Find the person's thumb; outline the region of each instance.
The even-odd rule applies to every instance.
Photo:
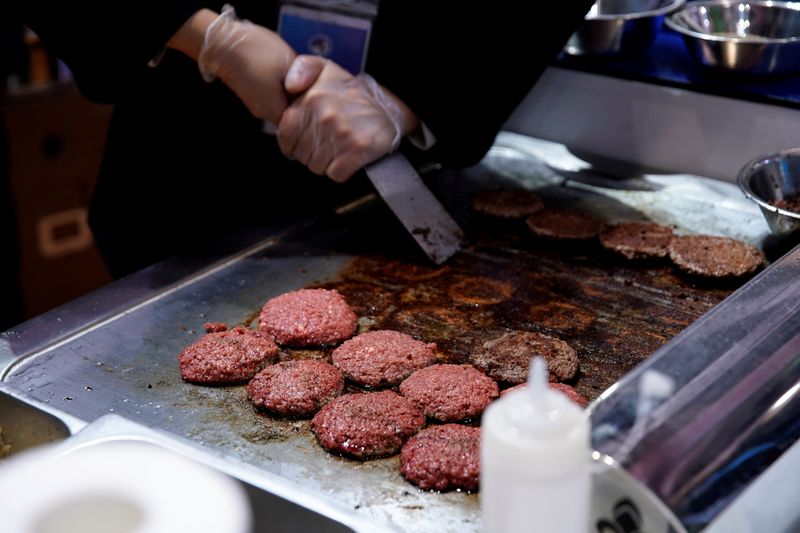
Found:
[[[305,55],[300,55],[295,58],[286,75],[284,84],[286,90],[290,95],[304,92],[312,86],[319,76],[326,64],[327,60],[319,56]]]

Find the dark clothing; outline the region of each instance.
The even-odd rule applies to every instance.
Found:
[[[12,195],[7,131],[4,124],[0,122],[0,242],[3,248],[3,259],[0,263],[0,331],[5,331],[23,320],[23,306],[19,280],[20,268],[19,260],[20,256],[16,208]],[[8,76],[12,74],[22,75],[25,67],[25,47],[23,43],[24,28],[13,20],[0,17],[0,84],[5,85]]]
[[[131,4],[92,1],[81,3],[80,14],[55,1],[47,10],[38,5],[52,2],[25,0],[22,16],[72,68],[79,86],[88,97],[116,103],[105,156],[89,218],[113,275],[121,275],[202,243],[208,236],[281,215],[315,212],[341,202],[369,186],[361,175],[342,186],[307,172],[301,165],[286,160],[280,153],[274,138],[263,134],[259,122],[251,117],[242,103],[221,82],[203,83],[195,63],[182,55],[168,50],[157,69],[146,68],[146,63],[160,51],[168,39],[201,3],[219,11],[222,2],[139,1],[131,14]],[[548,22],[548,32],[534,32],[529,17],[511,0],[493,3],[489,12],[462,3],[413,0],[383,0],[373,32],[366,71],[404,100],[437,137],[437,144],[427,155],[448,166],[464,166],[477,162],[488,149],[501,126],[581,20],[593,1],[587,0],[537,5],[537,17]],[[247,0],[235,5],[238,16],[275,29],[278,12],[278,2]]]

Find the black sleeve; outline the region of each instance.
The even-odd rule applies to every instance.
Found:
[[[81,92],[90,99],[101,102],[113,102],[116,96],[129,85],[130,80],[141,74],[150,60],[157,56],[171,37],[191,15],[203,6],[203,0],[144,0],[136,2],[122,2],[118,0],[89,0],[78,2],[59,0],[23,0],[13,3],[18,18],[38,35],[49,49],[69,66]]]
[[[421,0],[382,0],[371,43],[367,71],[401,98],[431,130],[438,140],[430,155],[448,166],[460,167],[475,163],[485,154],[502,125],[531,88],[547,66],[557,55],[595,0],[573,0],[561,2],[534,2],[535,10],[517,0],[497,0],[487,4]]]

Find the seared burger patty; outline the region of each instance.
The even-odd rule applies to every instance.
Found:
[[[270,336],[240,326],[229,331],[211,332],[183,350],[178,357],[181,376],[186,381],[203,384],[233,384],[247,381],[263,368],[277,359],[278,348]]]
[[[472,362],[489,376],[497,381],[513,384],[526,383],[531,358],[535,356],[543,356],[546,360],[551,381],[563,381],[574,377],[578,369],[578,355],[565,341],[534,332],[512,331],[498,338],[485,342],[483,347],[472,355]]]
[[[481,432],[480,428],[454,424],[446,424],[425,429],[410,439],[403,447],[401,453],[401,473],[409,481],[422,489],[443,491],[457,489],[472,491],[478,491],[480,467],[480,444]]]
[[[343,372],[348,379],[367,387],[380,387],[396,385],[415,371],[436,362],[436,344],[421,342],[404,333],[387,330],[381,330],[361,334],[343,343],[332,354],[333,364]]]
[[[604,248],[618,253],[629,259],[642,259],[666,257],[673,234],[671,227],[649,222],[630,221],[616,224],[605,228],[599,235],[599,240]]]
[[[567,240],[586,240],[594,237],[604,228],[604,222],[586,213],[577,210],[566,208],[545,208],[527,218],[526,222],[531,231],[538,236],[552,239]]]
[[[272,413],[290,417],[304,417],[312,415],[344,391],[344,379],[340,371],[330,364],[322,361],[306,359],[302,360],[285,361],[268,367],[256,375],[247,386],[248,399],[256,406]]]
[[[347,394],[334,400],[321,409],[312,419],[311,427],[323,448],[332,453],[340,453],[360,459],[388,456],[397,453],[405,441],[420,430],[425,422],[425,417],[413,402],[391,391]]]
[[[401,394],[419,406],[426,416],[441,422],[457,422],[478,418],[483,411],[499,394],[498,385],[491,379],[470,365],[438,364],[416,371],[399,386]]]
[[[474,210],[485,215],[502,218],[524,218],[535,213],[544,207],[543,200],[535,193],[525,190],[515,190],[506,189],[502,190],[483,190],[472,195],[471,200]]]
[[[263,307],[259,319],[259,330],[271,334],[279,344],[293,346],[311,346],[336,344],[350,337],[355,333],[358,318],[338,291],[325,289],[301,289],[280,295],[267,301]]]
[[[690,274],[701,276],[719,278],[739,277],[754,273],[764,264],[765,259],[762,253],[752,245],[731,238],[714,236],[698,235],[688,235],[673,238],[669,247],[669,257],[680,269]]]

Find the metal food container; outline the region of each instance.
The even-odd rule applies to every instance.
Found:
[[[7,446],[4,454],[0,448],[0,456],[16,454],[32,448],[61,441],[69,437],[71,433],[70,427],[77,427],[81,424],[69,424],[59,415],[52,414],[42,409],[15,397],[11,394],[0,392],[0,446]]]
[[[653,42],[663,23],[664,17],[684,4],[686,0],[598,0],[593,6],[583,22],[569,40],[564,51],[572,55],[590,55],[609,56],[640,53],[647,49]]]
[[[800,148],[794,148],[758,156],[742,167],[737,177],[738,184],[746,197],[753,201],[758,205],[766,220],[772,233],[779,237],[787,236],[796,232],[800,227],[800,213],[789,211],[774,206],[774,201],[794,197],[800,194]]]
[[[690,54],[701,65],[720,70],[752,75],[768,75],[795,72],[800,68],[800,5],[796,3],[765,0],[741,2],[726,0],[706,0],[690,3],[667,18],[665,22],[666,26],[681,35]]]

